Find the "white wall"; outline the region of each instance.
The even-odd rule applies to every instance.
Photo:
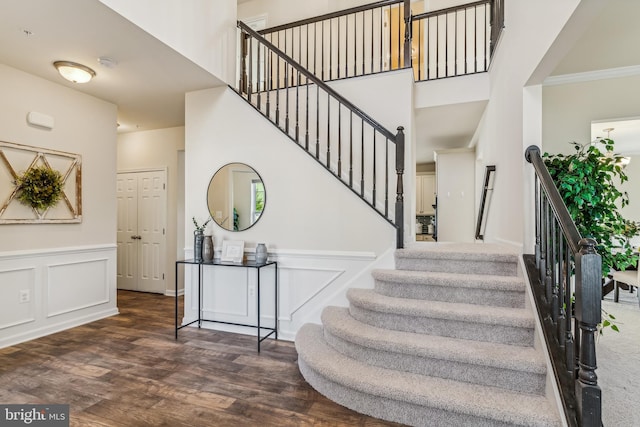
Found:
[[[243,239],[250,255],[257,242],[266,242],[271,256],[279,261],[281,293],[280,318],[284,337],[293,338],[298,327],[307,321],[319,321],[319,309],[330,302],[337,301],[345,305],[344,292],[347,287],[373,285],[369,270],[375,265],[389,267],[393,265],[392,249],[395,245],[395,229],[354,195],[348,188],[327,173],[322,167],[230,89],[220,88],[188,93],[186,101],[186,189],[186,217],[204,218],[208,215],[205,197],[212,174],[227,162],[241,162],[252,166],[262,177],[266,191],[266,206],[260,220],[247,231],[236,233],[213,227],[214,243],[218,251],[224,239]],[[339,91],[392,130],[401,124],[407,128],[407,146],[411,144],[412,88],[411,75],[409,71],[383,76],[334,83]],[[239,292],[250,292],[252,281],[246,273],[247,281],[219,291],[232,301],[247,300]],[[407,195],[413,193],[413,166],[405,179]],[[237,314],[235,321],[250,321],[252,313]],[[187,284],[185,294],[192,304],[194,296]],[[193,227],[187,220],[185,235],[193,233]],[[406,216],[409,223],[414,211],[407,206]],[[370,84],[379,87],[379,91],[365,90]],[[194,312],[186,312],[187,319]]]
[[[559,2],[545,0],[536,2],[507,1],[505,8],[505,28],[490,67],[491,80],[490,99],[477,135],[478,139],[476,154],[481,161],[476,164],[477,170],[484,171],[486,165],[496,164],[495,184],[492,199],[492,209],[487,219],[485,240],[507,243],[520,248],[525,240],[525,224],[532,221],[530,212],[523,207],[529,196],[522,193],[526,186],[524,177],[525,169],[524,150],[531,142],[531,137],[525,133],[524,121],[528,120],[523,109],[524,101],[523,91],[530,77],[578,4],[577,0]],[[476,186],[476,193],[480,192],[481,179]],[[544,22],[544,31],[541,31],[540,22]],[[541,99],[536,103],[541,109]]]
[[[174,293],[175,273],[174,265],[178,254],[182,254],[184,250],[183,222],[178,226],[178,210],[181,205],[177,199],[183,196],[184,188],[180,186],[178,158],[179,152],[184,149],[184,126],[164,129],[119,134],[117,140],[117,171],[121,172],[157,168],[167,168],[167,222],[165,271],[167,295]],[[177,235],[181,234],[181,240]]]
[[[542,151],[552,153],[571,153],[573,149],[569,142],[574,141],[582,144],[591,141],[591,122],[595,121],[640,116],[640,76],[626,77],[591,81],[560,85],[546,86],[542,89],[543,103]],[[627,219],[640,221],[640,162],[637,155],[626,169],[630,179],[620,189],[629,193],[630,204],[621,211]],[[611,137],[615,140],[615,135]]]
[[[180,0],[100,0],[100,1],[155,37],[227,83],[232,84],[235,77],[236,37],[236,0],[191,0],[187,2]]]
[[[116,106],[109,103],[0,64],[0,140],[80,154],[82,158],[82,222],[77,224],[0,224],[0,347],[32,338],[117,313],[115,289],[116,206],[115,187],[116,155],[115,149],[116,131]],[[26,116],[32,110],[52,116],[56,122],[54,128],[49,130],[28,126]],[[29,290],[30,302],[19,304],[20,290]]]

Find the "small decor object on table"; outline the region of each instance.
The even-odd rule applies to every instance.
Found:
[[[207,225],[212,218],[208,218],[202,225],[199,225],[194,216],[192,219],[196,229],[194,231],[194,252],[193,257],[196,262],[203,262],[203,250],[204,230]]]
[[[221,262],[227,262],[242,263],[244,256],[244,241],[240,241],[224,240],[222,246]]]
[[[263,243],[258,243],[256,247],[255,254],[255,260],[256,264],[265,264],[268,258],[268,253],[266,245]]]
[[[214,252],[213,239],[211,235],[204,235],[203,245],[202,250],[202,255],[203,259],[205,262],[209,262],[213,260],[214,256]]]

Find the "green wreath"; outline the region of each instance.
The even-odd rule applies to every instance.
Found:
[[[20,191],[18,198],[21,202],[38,210],[45,210],[50,207],[55,205],[60,199],[63,191],[63,180],[60,173],[46,166],[33,166],[16,179],[16,183]]]

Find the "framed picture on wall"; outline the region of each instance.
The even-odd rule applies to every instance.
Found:
[[[242,263],[244,256],[244,241],[234,240],[224,240],[222,245],[221,262],[227,262]]]

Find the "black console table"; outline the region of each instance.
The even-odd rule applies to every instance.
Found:
[[[257,328],[257,349],[260,353],[260,346],[261,342],[274,334],[276,341],[278,336],[278,279],[277,262],[273,261],[268,261],[262,264],[258,264],[252,261],[246,261],[242,263],[221,262],[217,260],[199,262],[192,259],[176,261],[175,292],[175,339],[178,339],[178,331],[183,328],[197,322],[200,329],[202,322],[211,322],[239,326]],[[203,271],[204,267],[225,267],[248,268],[255,269],[257,273],[257,325],[245,324],[221,321],[203,318],[202,314],[203,310],[202,305],[203,285],[202,281]],[[178,273],[180,264],[185,265],[198,265],[198,318],[188,323],[181,325],[178,324]],[[261,287],[260,270],[266,267],[273,267],[274,275],[274,298],[275,310],[274,327],[269,327],[261,326],[260,321],[260,303]],[[264,336],[261,336],[262,329],[270,332]]]

